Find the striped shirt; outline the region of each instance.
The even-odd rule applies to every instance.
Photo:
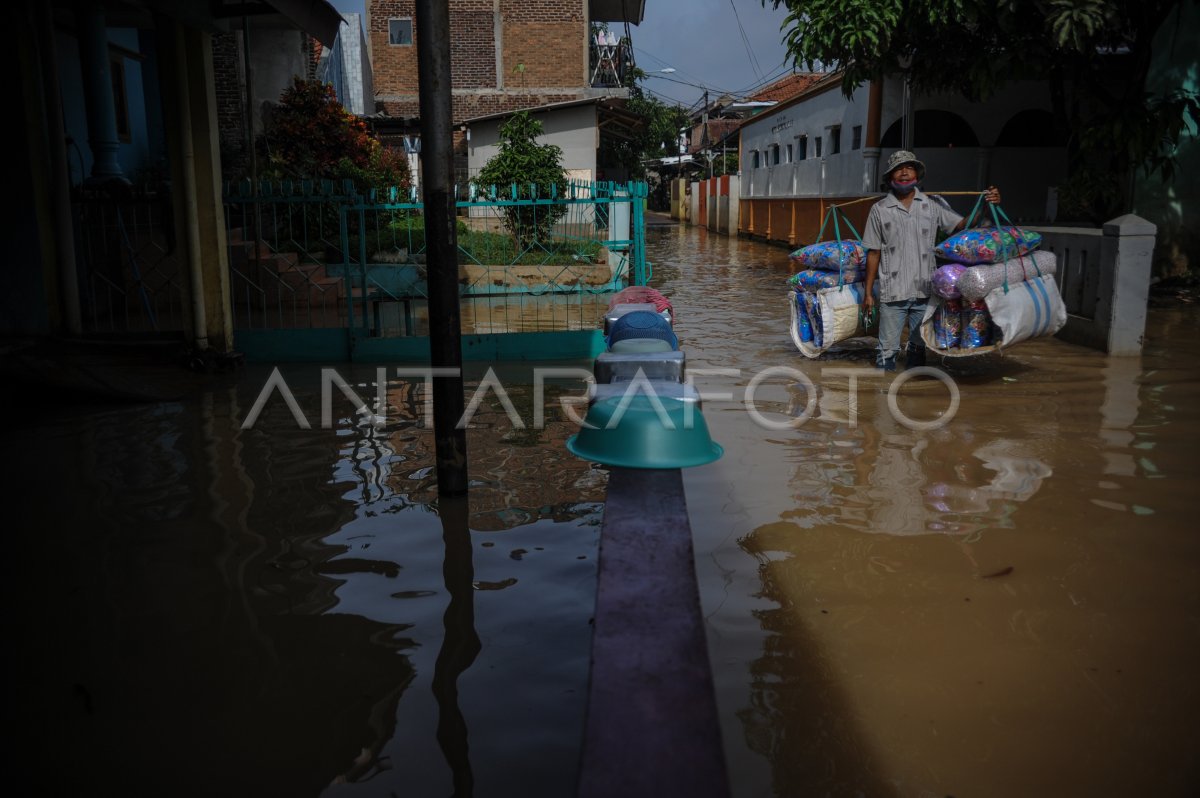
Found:
[[[891,192],[871,208],[864,231],[863,244],[869,250],[876,250],[881,253],[878,275],[880,301],[887,302],[929,297],[930,279],[937,266],[933,252],[939,229],[951,232],[963,217],[916,189],[910,208],[905,208],[900,200]]]

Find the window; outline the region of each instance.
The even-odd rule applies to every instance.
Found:
[[[389,30],[389,45],[410,46],[413,44],[412,18],[396,18],[388,20]]]
[[[751,169],[758,169],[760,165],[759,158],[759,151],[753,150],[751,153]]]
[[[771,152],[771,165],[778,165],[780,162],[780,148],[778,144],[773,144]]]
[[[799,149],[798,156],[798,160],[807,160],[807,153],[808,137],[805,135],[797,136]]]
[[[861,142],[862,134],[862,125],[852,127],[852,150],[858,150],[861,148],[862,140]]]
[[[128,109],[124,63],[123,58],[110,58],[110,68],[118,138],[120,142],[128,143],[132,140]]]
[[[830,154],[837,154],[841,152],[840,136],[841,130],[840,126],[835,126],[830,128],[829,136],[830,140]]]
[[[815,139],[814,156],[818,158],[822,156],[822,137],[816,137]]]
[[[786,147],[786,163],[790,163],[793,162],[793,145],[789,143]]]

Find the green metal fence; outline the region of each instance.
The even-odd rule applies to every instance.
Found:
[[[265,356],[278,359],[317,340],[342,341],[317,347],[325,358],[344,347],[350,360],[402,355],[427,348],[428,320],[423,209],[415,190],[404,193],[395,190],[363,196],[346,183],[299,181],[228,184],[225,193],[232,303],[238,346],[251,357],[265,340]],[[644,183],[569,183],[564,187],[468,185],[459,193],[457,231],[461,308],[465,340],[481,352],[511,350],[516,340],[490,341],[485,337],[523,333],[556,333],[558,338],[528,338],[528,346],[549,354],[563,349],[564,333],[582,333],[586,351],[594,349],[598,323],[612,293],[628,285],[644,285],[649,277],[644,248]],[[321,336],[320,330],[341,333]]]

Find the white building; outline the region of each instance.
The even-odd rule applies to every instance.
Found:
[[[1003,192],[1003,207],[1014,220],[1044,220],[1054,216],[1054,186],[1066,176],[1066,150],[1056,139],[1047,84],[1035,82],[1011,84],[986,103],[972,103],[953,93],[909,95],[901,78],[890,78],[858,87],[848,100],[841,91],[841,73],[834,73],[801,93],[746,121],[741,128],[741,205],[740,232],[795,244],[814,242],[828,204],[866,197],[880,190],[880,166],[895,149],[911,149],[928,167],[923,189],[932,192],[971,192],[995,183]],[[862,201],[845,209],[855,224],[864,219],[871,203]],[[964,214],[974,205],[970,197],[949,197],[952,204]]]

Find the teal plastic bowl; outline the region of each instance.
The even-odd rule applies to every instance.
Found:
[[[566,442],[567,449],[578,457],[612,466],[651,469],[667,469],[697,466],[713,462],[723,455],[722,447],[712,441],[703,415],[694,406],[688,414],[683,401],[665,397],[657,399],[663,411],[661,415],[649,397],[642,393],[629,397],[622,413],[620,407],[625,397],[614,397],[597,401],[589,409],[585,420],[591,427],[584,427]]]
[[[674,351],[674,347],[666,340],[647,338],[631,338],[614,342],[608,349],[613,353],[636,354],[641,354]]]

